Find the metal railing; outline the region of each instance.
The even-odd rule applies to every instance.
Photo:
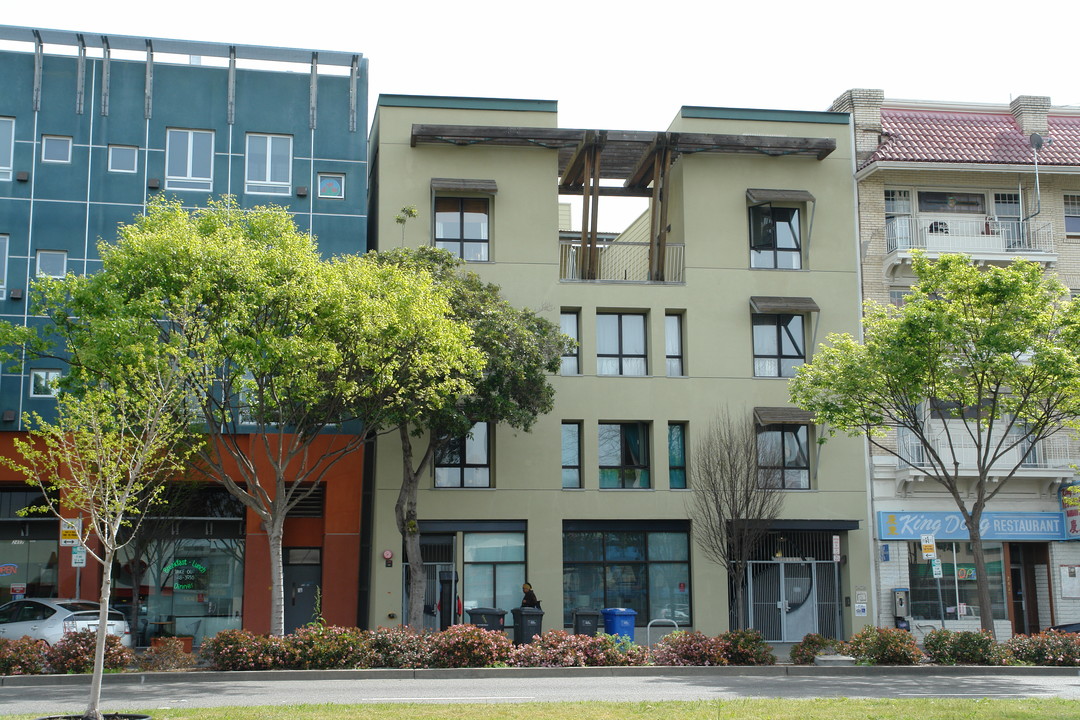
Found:
[[[664,278],[650,278],[649,243],[621,241],[609,242],[597,241],[596,248],[595,277],[582,277],[583,248],[580,240],[561,239],[560,244],[560,280],[590,280],[619,282],[680,284],[685,282],[684,244],[667,243],[665,247],[664,266]]]
[[[934,252],[991,253],[1011,254],[1043,252],[1048,253],[1053,251],[1053,236],[1051,223],[1036,223],[1017,220],[997,220],[989,218],[965,218],[947,215],[919,215],[912,217],[891,217],[887,219],[886,228],[887,249],[889,253],[919,249]]]
[[[1060,470],[1070,468],[1080,457],[1076,443],[1068,436],[1058,435],[1039,442],[1023,461],[1020,468]],[[968,435],[966,429],[958,426],[952,429],[951,436],[946,437],[943,429],[929,436],[930,445],[945,464],[952,466],[954,453],[962,468],[974,469],[977,465],[978,451],[974,439]],[[898,449],[904,462],[914,467],[930,467],[928,451],[912,432],[901,430],[898,435]],[[1002,456],[994,466],[998,470],[1007,472],[1019,463],[1030,444],[1022,442]],[[1006,444],[1013,442],[1021,437],[1014,432]],[[996,445],[999,436],[991,436],[988,440]]]

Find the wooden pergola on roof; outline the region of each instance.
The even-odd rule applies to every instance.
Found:
[[[560,194],[581,194],[587,180],[586,165],[592,165],[593,176],[624,181],[622,187],[599,186],[600,195],[637,196],[647,197],[653,194],[649,187],[656,180],[657,156],[667,156],[673,161],[678,155],[699,153],[744,154],[775,156],[798,156],[824,159],[836,149],[836,139],[824,138],[696,133],[454,125],[413,124],[410,145],[426,144],[479,145],[549,148],[559,152]],[[593,156],[595,164],[585,160]]]

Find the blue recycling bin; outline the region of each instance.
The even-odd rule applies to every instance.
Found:
[[[634,633],[636,614],[636,610],[625,608],[604,608],[602,612],[604,620],[604,629],[606,634],[626,636],[630,641],[634,641]]]

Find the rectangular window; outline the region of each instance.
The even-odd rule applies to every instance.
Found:
[[[436,453],[435,462],[435,487],[458,488],[484,488],[491,487],[490,476],[490,426],[486,423],[476,423],[467,437],[453,439],[442,445]]]
[[[214,135],[211,131],[168,129],[167,134],[166,163],[166,189],[212,191],[214,144]]]
[[[757,437],[759,482],[761,486],[791,490],[796,489],[810,489],[808,425],[796,424],[778,424],[759,427]]]
[[[805,349],[804,316],[796,314],[754,314],[752,318],[753,330],[754,364],[754,375],[758,377],[794,377],[795,368],[805,363]]]
[[[508,608],[520,605],[522,584],[526,581],[525,564],[525,534],[518,532],[465,532],[463,536],[463,580],[462,589],[463,607],[466,611],[475,608]],[[512,615],[508,613],[505,620],[507,626],[512,626]]]
[[[686,439],[686,423],[669,423],[668,428],[668,442],[669,488],[674,489],[687,489],[686,449],[685,445]]]
[[[751,259],[751,267],[771,269],[801,269],[801,239],[800,214],[798,208],[782,207],[775,207],[770,204],[754,205],[749,208]]]
[[[579,343],[579,313],[575,311],[563,311],[560,316],[560,331],[575,341]],[[562,355],[560,375],[580,375],[580,345],[575,345],[573,349]]]
[[[3,297],[2,292],[6,287],[6,282],[8,266],[8,258],[9,236],[5,235],[0,235],[0,300]]]
[[[125,173],[133,173],[137,172],[138,162],[138,148],[134,146],[116,145],[110,145],[108,148],[108,169],[110,172]]]
[[[0,181],[8,181],[12,180],[13,162],[14,140],[14,118],[0,117]]]
[[[919,191],[918,196],[918,208],[920,213],[950,213],[986,215],[986,197],[981,193],[929,191]]]
[[[600,423],[598,430],[599,470],[600,480],[599,485],[601,489],[650,489],[649,452],[649,424],[642,422],[630,422],[628,423]]]
[[[643,522],[640,530],[595,531],[563,530],[564,624],[571,625],[573,609],[619,607],[636,610],[636,625],[645,627],[651,619],[662,618],[673,620],[681,626],[692,623],[689,563],[689,533],[685,531],[649,531]]]
[[[611,314],[597,314],[597,375],[608,375],[643,376],[647,374],[646,350],[646,316],[642,314]]]
[[[43,277],[63,278],[66,274],[66,263],[67,255],[66,251],[39,250],[36,254],[36,276]]]
[[[467,261],[487,261],[489,257],[489,199],[482,198],[436,197],[435,202],[435,246],[447,250],[457,257]]]
[[[1064,196],[1064,216],[1066,234],[1070,236],[1080,236],[1080,194],[1068,194]],[[0,134],[0,142],[2,142],[2,134]],[[2,171],[2,165],[0,165],[0,171]]]
[[[679,377],[685,375],[684,367],[682,318],[681,314],[666,314],[665,319],[665,348],[667,371],[667,377]]]
[[[912,224],[912,205],[910,191],[905,189],[886,189],[884,193],[887,248],[889,252],[911,248],[913,235]]]
[[[582,487],[581,476],[581,435],[582,427],[580,422],[563,422],[561,426],[562,485],[563,489],[576,489]]]
[[[65,136],[50,136],[46,135],[42,137],[42,153],[41,158],[42,162],[51,163],[71,163],[72,138]]]
[[[245,193],[287,195],[291,193],[292,137],[283,135],[247,134],[247,141]]]
[[[54,397],[57,393],[56,383],[61,378],[61,371],[57,369],[33,369],[30,373],[30,397]]]
[[[345,175],[338,173],[318,173],[318,198],[341,199],[345,199]]]
[[[966,619],[973,622],[983,615],[978,601],[974,560],[970,542],[938,541],[937,548],[944,578],[934,579],[931,560],[922,558],[921,546],[916,541],[908,544],[910,595],[910,614],[916,620],[942,620],[942,610],[945,620]],[[990,588],[992,617],[997,620],[1008,620],[1008,612],[1005,603],[1005,579],[1003,573],[1003,547],[1001,543],[984,542],[983,546]],[[939,601],[939,591],[943,595]]]

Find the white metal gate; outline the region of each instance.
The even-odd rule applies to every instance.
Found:
[[[775,561],[753,561],[749,563],[747,575],[748,618],[749,626],[760,631],[767,642],[798,642],[808,633],[818,633],[827,637],[840,638],[839,563],[824,561],[784,560]]]

